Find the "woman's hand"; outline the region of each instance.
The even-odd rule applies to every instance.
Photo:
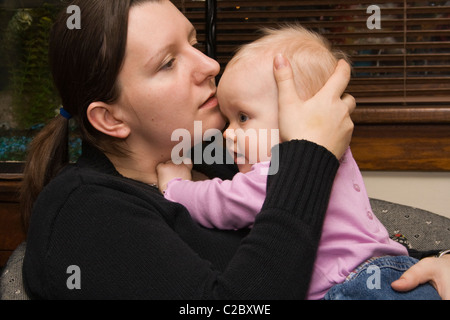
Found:
[[[334,73],[330,78],[322,89],[313,97],[306,101],[302,101],[297,94],[294,81],[292,69],[289,62],[281,55],[277,55],[274,60],[274,75],[277,83],[279,96],[279,123],[280,137],[281,141],[287,141],[295,139],[304,139],[320,145],[326,148],[331,152],[339,159],[341,158],[350,143],[354,126],[350,116],[356,106],[355,99],[351,96],[347,94],[343,94],[347,86],[350,79],[350,68],[346,61],[340,60]]]
[[[429,282],[435,287],[442,299],[446,300],[450,300],[450,255],[448,254],[440,258],[426,258],[421,260],[409,269],[401,276],[399,280],[395,281],[391,284],[393,288],[398,291],[408,291],[413,289],[419,285],[424,283]]]

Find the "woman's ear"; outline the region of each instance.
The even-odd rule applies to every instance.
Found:
[[[128,137],[130,133],[130,129],[128,125],[124,122],[122,118],[122,114],[118,108],[108,104],[101,102],[94,102],[89,105],[87,112],[87,116],[89,121],[93,127],[107,135],[114,137],[123,139]]]

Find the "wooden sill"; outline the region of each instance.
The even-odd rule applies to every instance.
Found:
[[[428,109],[423,115],[428,116],[430,121],[434,119],[435,123],[412,123],[395,121],[396,117],[392,109],[384,113],[379,111],[361,110],[355,110],[354,120],[355,128],[351,144],[352,150],[361,170],[398,171],[450,171],[450,118],[446,119],[450,114],[450,109],[444,109],[445,119],[441,123],[437,121],[436,113],[432,116]],[[7,184],[13,185],[14,181],[21,180],[23,163],[10,163],[0,162],[0,191]],[[387,122],[388,117],[391,122]]]
[[[384,171],[450,171],[450,124],[416,125],[398,125],[394,124],[388,125],[374,125],[356,124],[351,145],[353,154],[361,170]]]
[[[23,231],[21,221],[17,192],[20,185],[21,180],[19,176],[12,178],[10,174],[2,174],[0,177],[0,267],[5,265],[9,257],[18,245],[25,240],[26,237]]]

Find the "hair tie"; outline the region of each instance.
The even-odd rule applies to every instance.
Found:
[[[68,120],[70,120],[72,117],[72,115],[67,111],[63,108],[60,108],[60,115],[67,119]]]

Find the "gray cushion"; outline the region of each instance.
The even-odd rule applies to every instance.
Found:
[[[19,245],[9,258],[7,263],[3,270],[0,280],[0,300],[29,300],[25,292],[22,279],[22,266],[23,260],[25,253],[26,243],[24,242]]]
[[[446,217],[435,214],[428,211],[381,200],[370,199],[373,212],[384,225],[387,229],[390,235],[401,234],[410,242],[409,248],[421,251],[437,250],[450,249],[450,219]]]

